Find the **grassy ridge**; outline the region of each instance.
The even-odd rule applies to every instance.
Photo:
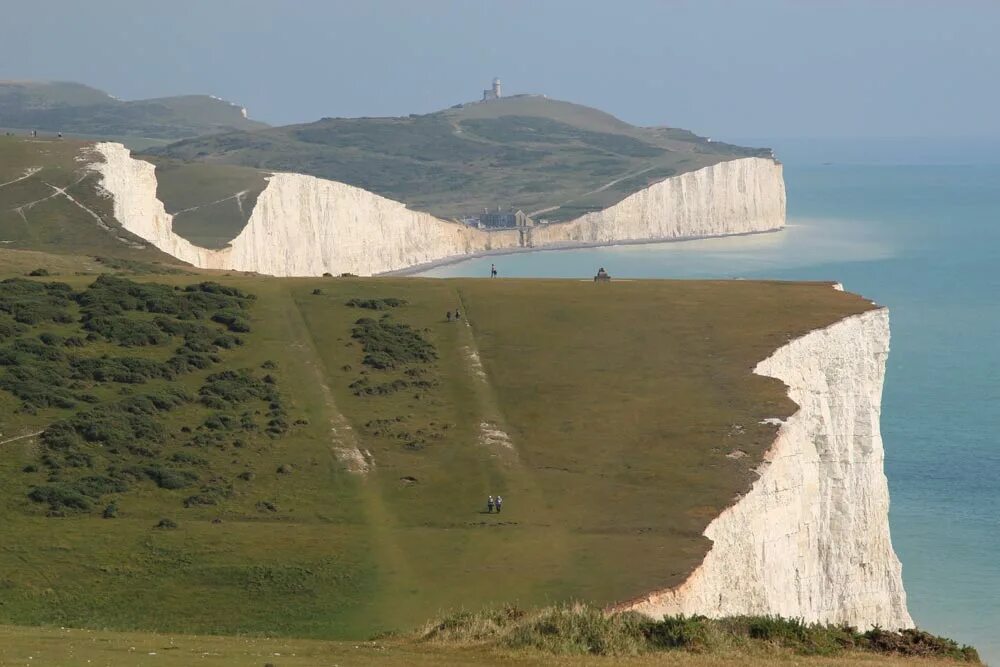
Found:
[[[118,100],[101,91],[81,84],[64,82],[0,81],[0,116],[5,127],[52,133],[61,132],[65,134],[77,133],[105,137],[122,137],[127,136],[160,139],[176,139],[229,130],[262,128],[267,125],[244,118],[239,107],[206,95],[191,95],[132,101]]]
[[[734,158],[771,155],[767,149],[749,149],[711,141],[682,130],[633,127],[598,110],[536,96],[520,96],[483,104],[472,104],[435,113],[397,118],[325,118],[313,123],[184,140],[170,146],[151,149],[151,154],[191,161],[232,164],[268,170],[305,173],[358,186],[446,219],[481,212],[484,207],[511,206],[530,212],[551,209],[538,215],[553,221],[570,219],[588,211],[602,209],[657,180]]]
[[[740,653],[751,655],[769,649],[785,650],[800,655],[840,656],[853,651],[921,658],[939,658],[980,664],[979,656],[974,648],[915,629],[892,632],[876,628],[861,632],[849,626],[809,623],[796,619],[766,616],[752,616],[711,619],[701,616],[669,616],[657,620],[632,612],[610,614],[584,605],[549,607],[532,613],[511,607],[453,614],[429,623],[415,635],[417,641],[460,646],[496,646],[512,650],[528,650],[557,655],[635,656],[666,651],[684,651],[715,654]]]
[[[707,549],[703,527],[746,486],[774,431],[758,422],[793,411],[780,383],[751,375],[749,368],[789,338],[871,307],[866,300],[816,284],[638,281],[596,287],[591,281],[280,279],[214,274],[213,282],[257,296],[246,312],[249,332],[225,332],[231,320],[194,320],[245,341],[217,352],[220,362],[194,372],[147,381],[150,390],[170,384],[196,399],[157,418],[176,439],[156,446],[161,467],[193,471],[200,480],[182,489],[162,488],[148,472],[121,491],[111,489],[90,512],[47,516],[49,506],[28,497],[47,472],[24,473],[46,452],[37,432],[70,415],[65,407],[22,410],[22,398],[0,390],[0,442],[0,473],[0,519],[18,541],[0,544],[1,623],[46,623],[200,633],[260,633],[321,638],[356,637],[417,625],[436,610],[515,602],[529,607],[576,598],[604,604],[680,582]],[[215,409],[200,400],[212,374],[242,369],[274,376],[290,430],[273,440],[266,435],[269,405],[253,402],[257,427],[246,447],[234,447],[245,409]],[[61,273],[35,282],[64,282],[76,293],[86,293],[95,276],[76,275],[68,258],[31,254],[3,265]],[[91,341],[79,354],[146,357],[162,364],[183,345],[182,335],[155,345],[120,347],[121,339]],[[184,274],[132,274],[133,282],[182,288],[204,279]],[[119,403],[118,383],[91,379],[88,392]],[[507,500],[502,516],[485,514],[485,495],[500,492]],[[190,448],[184,442],[217,432],[224,440]],[[124,316],[154,323],[162,314],[127,310]],[[231,413],[229,425],[210,424],[214,412]],[[78,320],[50,333],[70,338]],[[448,322],[444,313],[458,308],[463,320]],[[178,524],[176,529],[155,528],[164,517]],[[733,448],[748,452],[741,460],[726,457]],[[207,494],[214,504],[184,501]],[[116,519],[100,517],[115,502]],[[83,317],[79,305],[71,305],[71,319]],[[370,470],[353,474],[359,460]]]
[[[71,664],[88,661],[110,667],[153,665],[184,667],[194,663],[217,667],[272,664],[287,667],[310,667],[335,664],[428,666],[449,665],[642,665],[677,665],[683,667],[760,667],[785,664],[812,667],[953,667],[974,661],[970,650],[954,658],[945,657],[950,651],[920,654],[844,647],[826,656],[789,647],[780,638],[749,638],[733,630],[716,631],[715,636],[722,644],[709,649],[655,648],[633,655],[599,655],[589,652],[554,653],[533,648],[506,648],[481,639],[428,640],[412,637],[381,638],[369,641],[338,642],[250,637],[223,637],[134,633],[116,633],[65,628],[32,628],[0,626],[0,664]],[[711,624],[716,628],[741,625],[748,627],[756,621],[761,626],[790,625],[773,619],[729,619]],[[595,622],[590,628],[614,626],[615,620]],[[560,634],[548,634],[547,641],[558,641]],[[949,640],[941,640],[942,645],[951,646]],[[648,623],[647,627],[669,625]],[[688,619],[681,624],[693,625]]]
[[[23,249],[59,253],[87,254],[128,260],[177,266],[177,260],[148,245],[141,239],[123,229],[113,216],[113,202],[100,190],[98,174],[86,168],[87,163],[99,159],[88,151],[89,143],[72,140],[34,140],[21,137],[0,137],[0,249]]]

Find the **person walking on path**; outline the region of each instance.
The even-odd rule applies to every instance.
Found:
[[[498,514],[501,512],[503,499],[502,498],[502,497],[498,495],[495,500],[496,510]]]
[[[488,497],[487,508],[488,506],[488,513],[492,513],[494,508],[494,499],[492,495]]]
[[[450,322],[452,321],[452,314],[450,310],[448,312],[447,310],[446,317],[447,321]]]
[[[491,278],[496,278],[498,274],[495,264],[491,264]]]
[[[462,320],[461,319],[461,314],[459,309],[456,309],[454,315],[456,321]]]

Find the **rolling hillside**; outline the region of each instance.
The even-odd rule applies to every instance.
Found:
[[[104,92],[78,83],[64,82],[0,81],[0,128],[109,138],[124,139],[144,139],[162,143],[167,141],[226,131],[260,129],[267,125],[247,119],[241,106],[207,95],[190,95],[131,101],[122,101]]]
[[[430,114],[395,118],[326,118],[313,123],[201,137],[150,150],[153,155],[214,164],[232,164],[273,171],[299,172],[354,185],[447,220],[499,207],[521,209],[536,218],[562,222],[607,207],[654,182],[726,160],[751,156],[771,157],[770,150],[744,148],[716,142],[674,128],[637,128],[595,109],[538,96],[514,96],[487,103],[473,103]]]
[[[87,167],[101,158],[91,150],[91,142],[70,139],[11,137],[0,136],[0,245],[10,249],[28,249],[59,253],[84,253],[150,262],[179,263],[175,259],[152,247],[123,228],[114,217],[112,201],[99,185],[99,176]],[[266,182],[266,173],[238,166],[180,162],[157,157],[157,195],[174,217],[174,230],[193,242],[211,248],[222,247],[242,230]]]
[[[4,591],[0,622],[170,631],[354,638],[414,626],[439,610],[512,602],[533,606],[572,598],[606,604],[684,580],[711,545],[700,533],[749,483],[777,428],[763,419],[786,416],[795,409],[779,382],[750,373],[754,363],[795,335],[871,307],[868,301],[815,284],[636,281],[600,287],[588,281],[441,281],[410,279],[274,279],[244,276],[131,273],[129,267],[102,278],[87,261],[0,250],[0,323],[0,519],[19,538],[0,547]],[[502,515],[484,513],[485,496],[491,493],[507,498]],[[461,307],[463,321],[447,322],[443,313]],[[670,318],[646,318],[649,310],[672,313]],[[36,268],[54,275],[23,278]]]

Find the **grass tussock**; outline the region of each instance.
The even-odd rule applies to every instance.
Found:
[[[916,629],[893,632],[877,628],[862,632],[850,626],[812,623],[774,616],[745,616],[711,619],[701,616],[667,616],[657,621],[636,612],[606,613],[597,608],[580,604],[550,607],[531,612],[508,606],[473,612],[464,611],[448,615],[427,624],[416,633],[417,641],[467,645],[486,645],[515,650],[531,650],[558,655],[634,656],[673,650],[703,653],[764,652],[780,649],[802,655],[835,656],[852,651],[894,656],[948,659],[980,664],[979,656],[974,648]]]

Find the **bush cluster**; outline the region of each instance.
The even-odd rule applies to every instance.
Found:
[[[403,306],[409,303],[404,299],[389,297],[383,298],[371,298],[367,299],[357,298],[351,298],[346,302],[346,306],[374,310],[386,310]]]
[[[361,318],[356,321],[352,331],[352,337],[360,342],[365,355],[362,363],[372,368],[383,370],[394,369],[406,364],[415,363],[429,363],[437,359],[437,352],[433,345],[422,336],[419,331],[404,323],[395,323],[386,315],[377,320],[372,318]]]
[[[552,607],[530,613],[511,607],[453,614],[426,625],[416,635],[423,641],[490,644],[513,649],[534,649],[556,654],[635,655],[668,650],[683,650],[699,652],[767,651],[779,648],[803,655],[837,655],[846,651],[861,651],[902,656],[946,658],[973,663],[981,662],[975,649],[917,629],[908,629],[892,632],[876,628],[863,633],[850,626],[819,624],[773,616],[746,616],[711,619],[701,616],[669,616],[656,620],[634,612],[610,613],[584,605]]]
[[[243,447],[247,443],[228,434],[235,430],[262,431],[274,438],[288,431],[288,417],[272,374],[255,375],[252,370],[229,370],[208,375],[195,396],[168,381],[221,362],[223,351],[243,344],[243,334],[249,330],[247,310],[254,301],[253,295],[211,281],[182,288],[152,283],[138,283],[117,276],[103,275],[79,293],[60,283],[43,283],[18,279],[0,282],[0,388],[20,397],[23,409],[60,408],[72,411],[53,422],[41,435],[37,463],[23,467],[25,474],[45,474],[30,489],[28,499],[45,506],[51,515],[96,511],[109,518],[117,514],[117,501],[105,497],[125,493],[136,484],[150,483],[167,490],[192,489],[182,503],[187,507],[213,505],[232,494],[232,484],[215,472],[208,458],[175,446]],[[197,428],[183,427],[180,434],[169,432],[165,413],[194,404],[214,410]],[[89,344],[103,340],[125,347],[178,345],[158,356],[87,354]],[[102,403],[100,387],[119,384],[120,399]],[[133,386],[161,380],[161,388],[133,394]],[[276,369],[275,362],[265,362],[264,369]]]
[[[22,278],[11,278],[0,282],[0,313],[6,314],[17,323],[35,325],[45,322],[70,323],[74,318],[70,311],[74,298],[74,293],[71,287],[65,283],[55,282],[47,283],[27,280]]]

